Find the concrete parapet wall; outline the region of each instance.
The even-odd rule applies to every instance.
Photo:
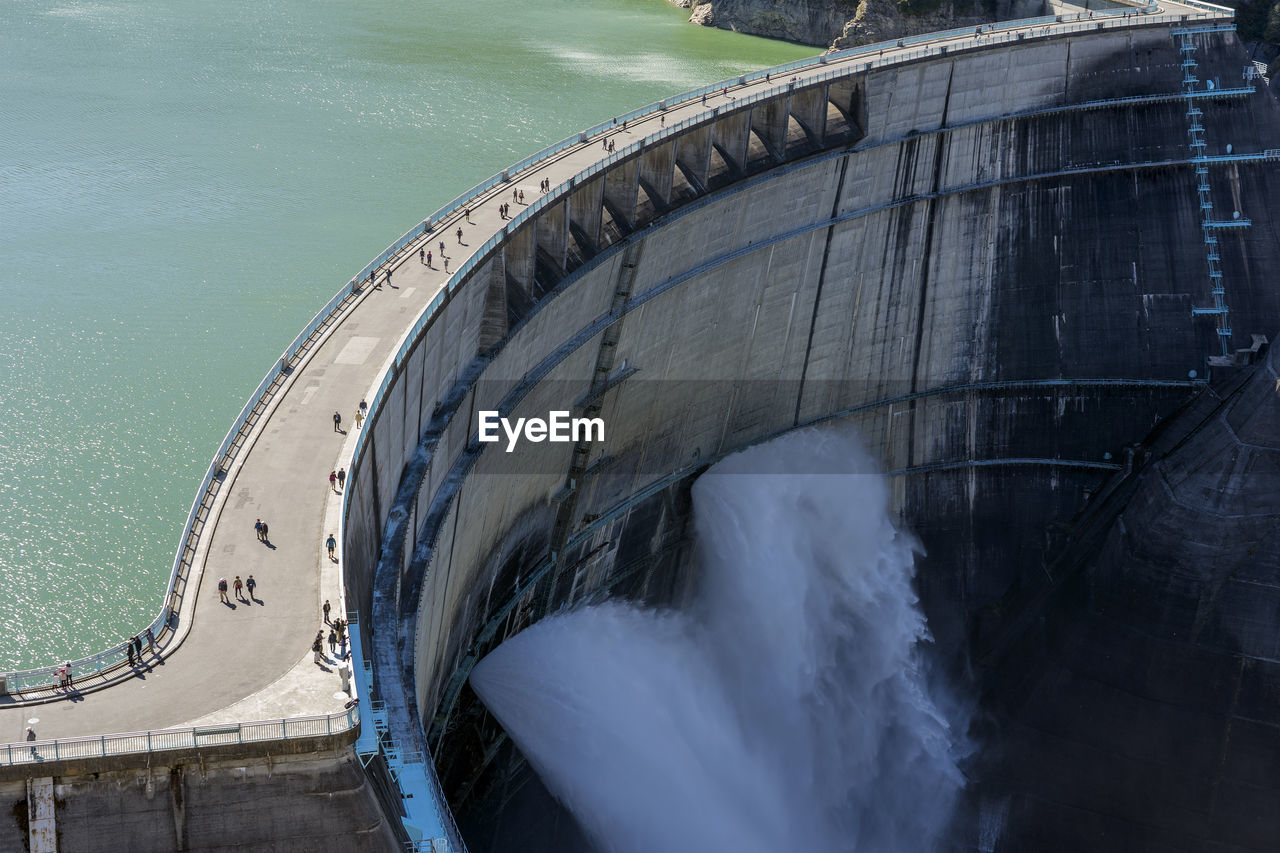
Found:
[[[306,853],[329,848],[386,853],[401,847],[351,749],[338,747],[304,754],[277,754],[270,757],[215,755],[211,750],[186,758],[167,755],[149,767],[107,767],[100,762],[90,772],[78,773],[71,767],[42,766],[41,772],[52,778],[54,797],[53,821],[59,850],[69,853],[116,853],[121,850],[161,853],[242,850],[296,851]],[[0,849],[17,851],[27,848],[27,794],[24,780],[0,780],[0,792],[14,804],[0,823]]]

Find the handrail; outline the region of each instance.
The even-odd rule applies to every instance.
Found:
[[[356,436],[350,467],[353,477],[362,464],[368,438],[390,388],[412,350],[428,326],[435,322],[443,305],[513,232],[527,224],[547,206],[558,202],[576,186],[654,144],[698,124],[713,121],[726,112],[780,95],[792,87],[789,81],[780,80],[777,85],[662,128],[588,166],[534,200],[480,246],[454,272],[404,335],[388,370],[384,372],[370,399],[370,424]],[[594,126],[550,146],[522,160],[444,206],[453,212],[532,166],[636,118],[659,112],[714,92],[798,70],[837,63],[853,58],[867,58],[860,66],[835,68],[821,75],[805,77],[804,86],[858,72],[944,54],[957,46],[937,44],[938,34],[932,34],[933,46],[885,58],[880,55],[889,43],[859,47],[827,56],[797,61],[671,97]],[[1033,19],[1006,26],[952,30],[947,37],[964,40],[965,45],[984,47],[1026,38],[1014,29],[1030,26],[1050,27],[1054,35],[1095,29],[1114,19],[1141,16],[1144,24],[1182,21],[1184,16],[1155,14],[1160,8],[1154,4],[1141,9],[1125,9],[1093,14],[1081,13],[1067,24],[1062,16]],[[439,803],[444,801],[432,766],[422,768],[426,783]],[[343,520],[349,511],[350,488],[343,499]],[[448,213],[424,220],[423,234],[428,223],[446,218]],[[398,775],[396,780],[403,797],[406,789]],[[448,808],[444,808],[445,820],[453,820]],[[906,41],[891,43],[895,48]],[[913,44],[927,39],[912,39]]]
[[[179,728],[118,733],[106,735],[26,741],[4,744],[0,751],[0,766],[18,766],[53,760],[91,759],[129,754],[150,753],[219,745],[291,740],[329,736],[354,729],[359,723],[358,706],[354,704],[349,708],[332,714]]]
[[[212,498],[215,479],[229,467],[238,437],[315,335],[383,266],[498,185],[597,134],[608,132],[620,125],[720,91],[819,66],[840,65],[821,75],[805,77],[805,86],[890,65],[898,65],[971,47],[983,48],[1024,38],[1026,27],[1043,27],[1054,36],[1095,29],[1119,18],[1141,17],[1144,25],[1233,17],[1233,10],[1199,0],[1177,0],[1183,6],[1203,9],[1212,14],[1159,14],[1159,5],[1024,19],[969,28],[960,28],[860,46],[787,63],[681,93],[620,115],[536,152],[451,200],[393,242],[344,285],[289,344],[249,398],[229,430],[207,470],[184,526],[159,615],[142,632],[152,631],[162,649],[184,594],[177,591],[189,553],[194,553],[199,536],[195,525],[202,509]],[[576,182],[588,179],[654,143],[742,107],[773,97],[791,87],[782,81],[776,86],[665,127],[593,164],[529,205],[463,263],[418,318],[394,359],[397,371],[419,334],[434,318],[444,302],[512,231],[519,228]],[[89,674],[101,676],[127,660],[127,646],[123,643],[71,663],[78,680]],[[5,674],[8,692],[20,692],[57,683],[51,665]],[[371,404],[376,410],[395,370],[385,374]],[[928,44],[920,49],[884,57],[884,51],[915,44]],[[363,433],[356,440],[355,459],[362,453]],[[848,60],[867,60],[849,67]]]

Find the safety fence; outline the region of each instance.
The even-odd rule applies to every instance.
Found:
[[[757,71],[676,95],[602,122],[531,155],[463,193],[420,222],[381,252],[328,301],[287,347],[257,387],[230,428],[206,472],[183,529],[160,613],[139,635],[163,648],[172,636],[185,591],[187,572],[222,478],[226,475],[241,445],[293,367],[326,326],[359,297],[363,283],[373,278],[384,266],[412,250],[432,230],[481,201],[491,190],[536,166],[543,165],[593,137],[614,131],[621,125],[711,96],[790,74],[795,78],[740,97],[648,134],[645,138],[606,156],[529,205],[467,259],[434,298],[404,339],[393,369],[385,374],[372,404],[375,412],[390,382],[424,328],[432,322],[447,298],[515,231],[578,184],[657,143],[724,114],[778,96],[796,88],[893,65],[900,65],[965,50],[1042,37],[1129,26],[1173,24],[1206,19],[1231,19],[1232,10],[1197,0],[1179,0],[1179,5],[1204,12],[1173,14],[1154,3],[1144,8],[1125,8],[1020,20],[926,34],[857,47]],[[121,643],[106,650],[71,662],[77,682],[89,677],[106,680],[130,672],[128,643]],[[52,689],[57,684],[56,665],[0,674],[0,693],[19,694]],[[1230,22],[1214,26],[1213,31],[1231,30]],[[355,457],[360,455],[364,436],[359,436]],[[158,733],[141,733],[143,739]]]
[[[32,739],[24,742],[5,744],[0,752],[0,764],[7,766],[36,764],[47,761],[93,759],[140,753],[157,753],[203,747],[327,737],[354,729],[359,723],[358,707],[353,704],[350,708],[333,714],[272,720],[177,728],[47,740]]]

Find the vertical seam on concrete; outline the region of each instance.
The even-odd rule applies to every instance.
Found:
[[[629,240],[625,245],[614,274],[613,297],[608,316],[613,319],[601,331],[591,379],[586,395],[582,413],[589,415],[599,410],[599,402],[607,387],[608,379],[614,368],[615,347],[620,337],[627,311],[626,307],[631,297],[645,240]],[[548,614],[563,564],[563,551],[569,536],[569,526],[578,506],[578,493],[575,482],[586,469],[586,459],[589,454],[589,441],[584,439],[575,443],[565,477],[564,487],[569,492],[558,507],[549,546],[553,561],[553,569],[547,573],[542,600],[542,616]]]
[[[1218,799],[1230,750],[1233,722],[1238,709],[1240,695],[1248,662],[1246,658],[1240,657],[1236,668],[1230,706],[1227,712],[1217,763],[1211,783],[1211,793],[1208,814],[1211,821],[1216,815]]]
[[[798,426],[800,418],[803,396],[811,354],[811,349],[815,333],[815,328],[829,260],[830,251],[839,212],[849,161],[849,155],[841,158],[841,168],[831,212],[831,222],[828,226],[821,265],[814,297],[813,307],[795,408],[792,426]]]
[[[927,207],[924,244],[921,254],[920,292],[916,323],[916,330],[910,391],[917,392],[927,303],[929,292],[929,262],[934,234],[935,206],[942,198],[939,194],[942,181],[943,154],[950,136],[943,131],[947,126],[950,98],[955,67],[953,62],[949,67],[948,79],[938,134],[936,135],[931,194]],[[907,444],[907,468],[914,467],[915,428],[917,401],[912,399],[909,409]]]
[[[378,469],[376,446],[376,437],[371,435],[368,440],[368,449],[370,465],[375,476],[373,480],[371,492],[374,516],[376,527],[385,527],[381,510],[380,490],[376,477]],[[372,429],[373,425],[369,423],[365,428]],[[374,569],[376,575],[376,563]]]

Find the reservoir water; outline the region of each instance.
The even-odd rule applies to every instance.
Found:
[[[0,7],[0,539],[0,670],[42,665],[92,653],[134,632],[155,617],[193,495],[218,444],[248,396],[286,344],[353,273],[424,215],[506,165],[595,122],[678,91],[814,53],[807,48],[687,25],[687,13],[658,0],[474,0],[468,4],[254,0],[146,2],[142,0],[10,0]]]

